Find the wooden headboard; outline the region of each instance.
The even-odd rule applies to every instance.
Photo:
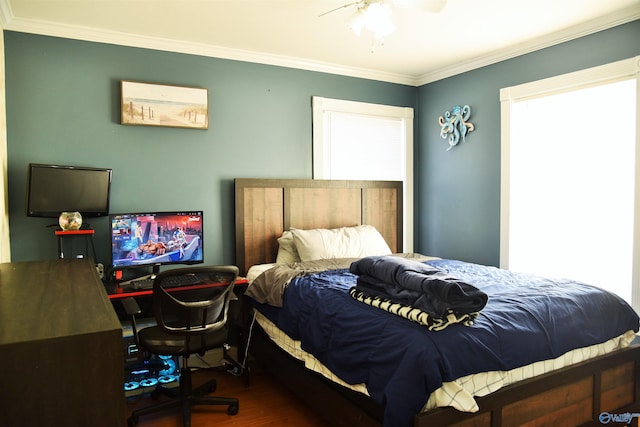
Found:
[[[285,230],[292,228],[306,229],[321,228],[333,228],[366,224],[374,226],[382,235],[393,252],[402,252],[403,186],[401,181],[310,180],[302,179],[255,179],[237,178],[235,184],[236,264],[240,270],[243,276],[251,265],[274,262],[277,256],[278,246],[277,240]]]

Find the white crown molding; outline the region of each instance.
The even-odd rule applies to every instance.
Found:
[[[417,86],[423,85],[456,75],[539,50],[572,40],[636,20],[640,18],[640,4],[639,4],[567,29],[534,39],[521,44],[472,59],[458,65],[444,68],[433,73],[428,73],[417,77]]]
[[[87,27],[60,24],[41,20],[17,18],[12,16],[9,0],[0,0],[0,20],[5,30],[94,42],[149,49],[189,54],[279,66],[348,76],[415,86],[416,82],[415,76],[382,72],[378,70],[366,69],[310,60],[305,58],[290,57],[191,42],[112,31],[108,31]]]
[[[574,39],[635,20],[640,18],[640,5],[630,7],[604,17],[506,49],[490,53],[451,67],[445,67],[438,71],[417,76],[382,72],[378,70],[358,68],[301,58],[291,57],[176,40],[138,35],[129,33],[100,30],[88,27],[66,25],[46,21],[18,18],[14,17],[8,0],[0,0],[0,25],[6,30],[86,41],[212,57],[300,69],[374,80],[413,86],[419,86],[469,71]]]

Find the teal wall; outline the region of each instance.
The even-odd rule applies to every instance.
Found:
[[[27,164],[32,162],[109,167],[114,168],[111,211],[198,209],[205,210],[206,263],[230,263],[234,261],[233,182],[234,177],[312,178],[311,96],[319,96],[416,108],[415,159],[415,249],[421,253],[494,265],[499,263],[500,117],[499,92],[501,88],[640,55],[640,20],[625,25],[416,88],[408,86],[272,66],[10,32],[5,32],[9,199],[12,261],[55,258],[56,246],[49,220],[24,216]],[[210,130],[202,130],[125,126],[119,124],[119,80],[132,80],[209,88]],[[447,152],[448,145],[439,135],[438,117],[457,104],[470,104],[476,130],[470,133],[466,143]],[[108,263],[109,249],[106,218],[90,221],[95,230],[99,261]]]
[[[393,105],[415,107],[415,87],[321,73],[234,61],[9,32],[5,32],[9,205],[12,261],[55,258],[57,254],[51,220],[25,217],[26,166],[31,162],[113,168],[111,212],[170,210],[205,210],[205,262],[214,264],[234,262],[233,178],[240,177],[312,178],[312,125],[311,96],[319,96]],[[120,125],[119,84],[120,80],[129,80],[204,87],[209,89],[210,125],[208,131],[201,130]],[[98,261],[109,264],[108,220],[101,218],[89,221],[96,230]]]
[[[499,90],[503,88],[604,64],[640,55],[640,20],[627,24],[433,83],[418,88],[416,121],[418,126],[415,151],[416,171],[415,184],[417,189],[415,205],[416,251],[447,258],[453,258],[490,265],[499,265],[500,185],[500,107]],[[449,144],[439,136],[438,118],[454,106],[470,104],[472,114],[470,119],[476,129],[468,135],[465,142],[446,152]],[[568,122],[567,126],[580,126],[579,122]],[[613,120],[612,126],[621,125]]]

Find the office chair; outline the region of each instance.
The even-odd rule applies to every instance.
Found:
[[[238,399],[212,396],[205,396],[216,389],[215,379],[210,381],[195,389],[192,389],[190,369],[187,364],[189,356],[193,354],[203,355],[207,350],[223,347],[227,339],[227,316],[230,300],[234,297],[233,290],[239,271],[236,266],[212,266],[208,267],[182,268],[160,272],[153,282],[153,307],[157,326],[148,327],[137,331],[134,314],[139,314],[140,310],[132,297],[124,302],[126,311],[132,316],[132,326],[137,345],[141,350],[157,355],[182,356],[183,363],[180,372],[179,392],[159,386],[151,395],[156,398],[160,392],[172,396],[172,399],[133,411],[127,422],[129,427],[137,425],[140,416],[171,408],[182,407],[184,426],[191,426],[191,407],[196,404],[217,405],[228,405],[227,413],[231,415],[237,414],[239,409]],[[181,289],[175,283],[186,277],[195,283]],[[218,286],[200,287],[197,282],[204,284],[218,283]]]

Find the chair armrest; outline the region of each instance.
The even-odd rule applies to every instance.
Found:
[[[131,323],[134,339],[136,344],[139,345],[138,332],[136,321],[136,315],[140,314],[141,310],[135,299],[132,297],[126,297],[121,300],[122,305],[126,312],[131,318]]]
[[[121,301],[124,309],[126,313],[130,316],[134,316],[141,313],[141,310],[135,299],[132,297],[126,297],[128,298],[123,298]]]

